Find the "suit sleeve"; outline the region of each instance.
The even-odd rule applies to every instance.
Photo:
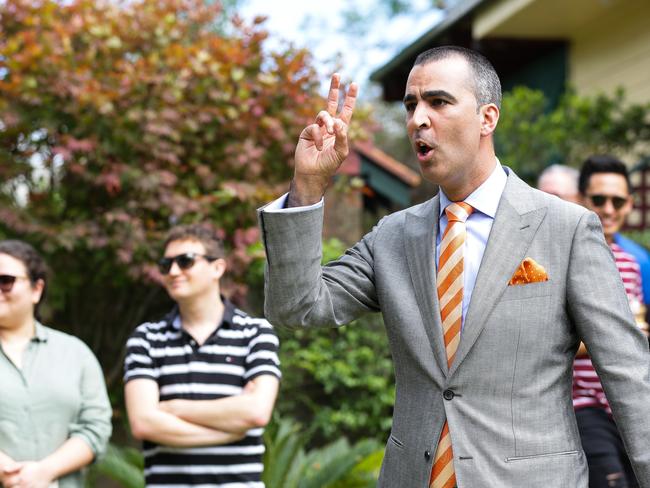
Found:
[[[614,416],[639,482],[642,487],[650,488],[650,416],[647,409],[650,404],[650,357],[647,340],[635,324],[620,276],[611,253],[604,239],[601,225],[594,213],[585,213],[578,224],[573,240],[569,264],[567,288],[568,307],[580,337],[586,345],[603,386]]]
[[[373,245],[377,227],[337,260],[321,268],[323,211],[322,207],[291,213],[269,213],[261,209],[258,214],[267,256],[267,264],[265,272],[265,316],[274,325],[293,327],[313,326],[320,327],[344,325],[365,313],[379,311],[379,306],[375,288],[373,264]]]

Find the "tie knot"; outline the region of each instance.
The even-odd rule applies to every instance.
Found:
[[[465,202],[453,202],[445,208],[445,212],[447,216],[449,222],[455,221],[460,222],[465,222],[474,209],[472,206]]]

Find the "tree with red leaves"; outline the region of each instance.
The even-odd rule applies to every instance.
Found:
[[[317,111],[316,76],[307,52],[287,47],[276,53],[266,47],[267,34],[259,18],[248,24],[235,16],[225,30],[221,8],[199,0],[170,0],[102,1],[6,0],[0,7],[0,237],[18,237],[34,244],[44,253],[55,272],[48,314],[54,324],[64,326],[90,344],[106,368],[111,382],[119,377],[121,347],[129,330],[146,316],[166,306],[161,292],[150,284],[158,278],[153,263],[161,250],[156,245],[172,224],[203,221],[223,234],[231,248],[232,291],[243,293],[241,280],[249,259],[245,248],[258,239],[255,208],[283,191],[289,178],[297,133]]]

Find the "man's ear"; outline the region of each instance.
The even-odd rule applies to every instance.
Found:
[[[32,292],[32,301],[35,305],[38,304],[41,298],[45,285],[45,283],[43,279],[38,279],[32,286],[31,284]]]
[[[491,135],[495,131],[498,121],[500,113],[498,108],[495,104],[491,103],[489,104],[485,104],[480,107],[481,120],[481,136],[484,137]]]
[[[220,258],[216,260],[215,260],[213,264],[215,270],[217,274],[217,279],[221,279],[223,276],[227,268],[227,264],[225,259]]]

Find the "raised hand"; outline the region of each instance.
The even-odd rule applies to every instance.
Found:
[[[319,112],[314,123],[303,129],[296,148],[294,178],[292,183],[288,201],[289,206],[309,205],[318,202],[324,193],[329,181],[348,154],[349,150],[347,134],[349,124],[353,114],[358,88],[355,82],[351,84],[346,94],[343,106],[338,114],[340,83],[340,75],[336,72],[332,77],[327,102],[327,109]]]

